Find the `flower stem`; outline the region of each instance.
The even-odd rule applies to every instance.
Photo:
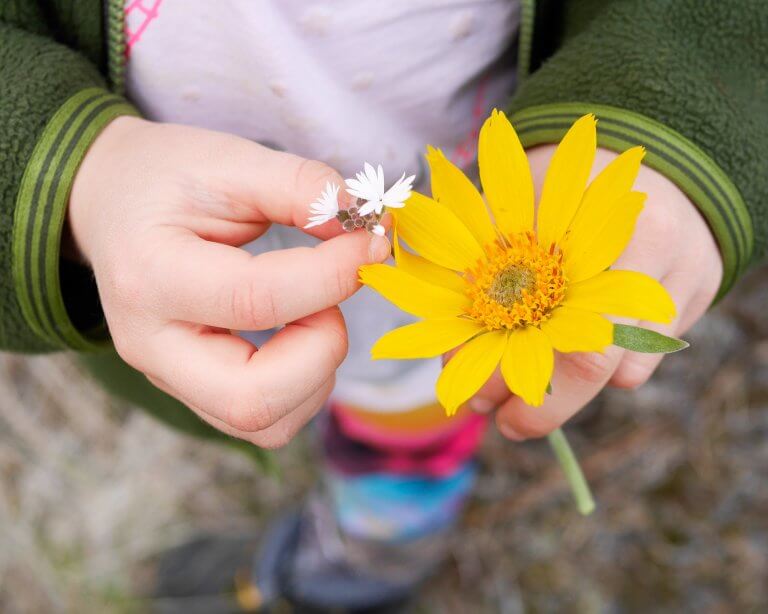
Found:
[[[564,433],[561,429],[557,429],[548,435],[548,440],[559,462],[568,482],[579,512],[583,515],[590,515],[595,510],[595,503],[588,484],[584,476],[578,461],[573,452]]]

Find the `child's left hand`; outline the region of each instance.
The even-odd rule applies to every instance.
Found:
[[[721,282],[723,267],[718,247],[705,221],[695,206],[677,186],[661,174],[647,167],[642,167],[634,188],[649,195],[644,209],[639,217],[633,239],[613,268],[640,271],[658,279],[667,288],[677,307],[677,317],[667,326],[642,321],[639,325],[672,336],[681,336],[704,314],[714,298]],[[477,411],[485,412],[497,407],[496,422],[503,435],[515,441],[544,436],[558,428],[588,403],[607,385],[623,388],[636,388],[648,380],[662,359],[663,354],[640,354],[611,346],[603,353],[556,354],[551,393],[540,407],[529,407],[520,398],[511,395],[498,371],[468,404]],[[555,146],[534,148],[528,152],[532,173],[539,189]],[[617,155],[612,152],[598,148],[593,176]]]

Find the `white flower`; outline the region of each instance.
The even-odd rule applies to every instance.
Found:
[[[398,181],[388,190],[384,190],[384,174],[381,164],[375,170],[372,165],[366,162],[364,166],[364,172],[357,173],[355,179],[346,179],[347,192],[353,196],[365,201],[359,208],[359,215],[366,215],[374,211],[378,215],[382,213],[384,207],[399,208],[404,206],[405,202],[410,196],[415,174],[406,178],[404,173]]]
[[[314,202],[310,204],[310,212],[309,223],[303,228],[311,228],[322,224],[330,220],[335,218],[339,210],[338,199],[339,186],[328,182],[320,197]]]
[[[384,236],[386,231],[385,232],[385,228],[380,224],[376,224],[372,229],[373,234],[375,234],[379,236]]]

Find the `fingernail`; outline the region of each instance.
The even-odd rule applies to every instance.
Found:
[[[477,413],[483,414],[487,414],[494,408],[494,404],[490,401],[486,399],[478,398],[470,400],[469,405],[471,409]]]
[[[497,426],[504,437],[512,441],[519,442],[525,441],[526,438],[521,435],[506,423],[502,422]]]
[[[368,250],[369,260],[372,262],[381,262],[387,259],[391,253],[391,245],[386,236],[382,236],[375,234],[371,234]]]

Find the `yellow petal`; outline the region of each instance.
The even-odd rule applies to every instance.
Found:
[[[603,314],[607,314],[663,323],[669,323],[675,316],[675,305],[665,288],[656,280],[645,274],[633,271],[608,270],[584,281],[569,285],[564,305]]]
[[[593,312],[566,306],[562,306],[554,310],[550,318],[541,325],[541,329],[548,338],[554,349],[563,353],[572,352],[587,352],[602,351],[613,343],[613,324],[603,316]]]
[[[362,265],[359,270],[360,280],[363,284],[368,285],[402,310],[419,317],[428,318],[437,318],[461,315],[469,304],[467,296],[446,288],[427,283],[394,267],[381,264]]]
[[[582,117],[574,123],[562,140],[551,159],[545,178],[538,210],[537,229],[540,244],[546,246],[552,243],[558,243],[566,232],[582,200],[596,151],[596,121],[594,115],[590,114]]]
[[[448,207],[467,227],[482,246],[496,240],[496,233],[482,197],[477,189],[464,173],[444,156],[443,152],[430,146],[427,150],[426,157],[430,167],[432,196],[434,200]]]
[[[602,205],[603,216],[587,223],[587,216],[583,216],[572,225],[567,244],[563,247],[564,257],[564,267],[567,278],[572,282],[579,282],[595,275],[611,266],[622,253],[632,238],[638,215],[642,210],[646,195],[640,192],[629,192],[614,202],[611,208]],[[596,202],[593,210],[600,208]]]
[[[638,174],[646,150],[641,146],[637,146],[624,152],[608,164],[592,181],[586,191],[581,205],[574,220],[584,215],[593,219],[605,213],[605,208],[611,206],[611,204],[631,190]],[[596,207],[598,211],[591,211]]]
[[[424,195],[414,192],[403,208],[394,210],[393,214],[397,223],[399,235],[420,255],[434,263],[453,270],[463,271],[472,266],[483,256],[483,251],[473,235],[454,213]]]
[[[429,319],[395,329],[382,336],[374,345],[370,352],[373,359],[407,359],[428,358],[440,355],[453,349],[484,330],[482,326],[473,320],[465,318],[451,318],[447,319]]]
[[[494,109],[491,115],[482,126],[479,137],[478,152],[478,160],[481,182],[485,196],[494,215],[497,226],[505,233],[516,233],[533,229],[534,210],[534,188],[527,156],[513,127],[505,115]]]
[[[537,328],[529,326],[510,333],[506,348],[501,361],[501,371],[505,381],[511,391],[520,397],[527,404],[531,406],[540,406],[543,402],[545,393],[553,372],[554,358],[552,346],[546,335]]]
[[[395,221],[393,233],[393,245],[395,261],[397,268],[428,283],[445,287],[461,293],[466,290],[466,284],[461,276],[454,271],[435,264],[402,248],[397,231],[397,225]]]
[[[501,359],[506,343],[506,333],[497,331],[483,334],[470,341],[459,350],[447,363],[437,381],[436,390],[438,399],[449,415],[454,414],[460,406],[479,390],[490,377]]]

